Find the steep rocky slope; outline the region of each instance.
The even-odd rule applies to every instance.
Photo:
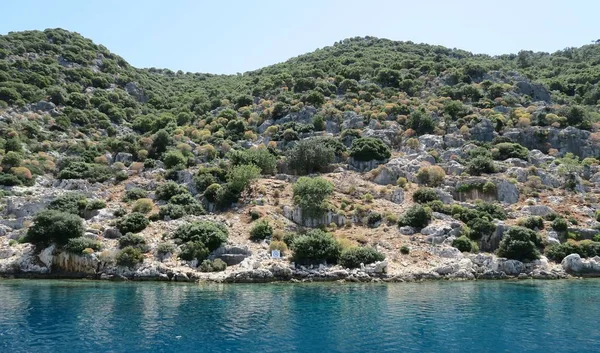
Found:
[[[600,45],[591,45],[550,54],[523,51],[518,54],[492,57],[439,47],[367,37],[349,39],[283,63],[239,75],[212,75],[132,68],[126,61],[75,33],[57,29],[0,35],[0,195],[3,205],[0,221],[0,274],[7,276],[55,276],[176,280],[261,281],[294,279],[407,280],[438,278],[500,278],[508,276],[546,278],[599,274],[600,236],[598,204],[600,141],[598,119]],[[273,249],[283,251],[282,259],[270,258]]]

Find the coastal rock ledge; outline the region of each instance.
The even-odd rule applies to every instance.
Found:
[[[5,253],[0,260],[0,277],[31,278],[82,278],[106,280],[133,280],[234,283],[260,283],[284,281],[295,282],[337,281],[358,282],[401,282],[444,279],[457,280],[500,279],[514,278],[519,279],[555,279],[566,278],[571,275],[584,276],[600,275],[600,257],[584,260],[576,254],[568,255],[561,264],[550,263],[545,257],[527,263],[498,257],[492,254],[473,254],[461,253],[454,248],[446,247],[439,250],[440,260],[425,266],[413,266],[404,264],[400,267],[385,260],[353,269],[345,268],[339,265],[330,266],[324,265],[302,266],[282,260],[253,255],[247,258],[238,265],[232,266],[221,272],[201,272],[192,264],[184,266],[169,262],[163,262],[146,259],[139,265],[131,269],[104,262],[101,258],[91,255],[82,256],[55,252],[53,246],[34,256],[33,247],[28,246],[17,252]]]

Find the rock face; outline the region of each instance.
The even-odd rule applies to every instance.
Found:
[[[421,154],[417,154],[404,157],[394,158],[380,168],[377,175],[372,181],[378,184],[383,185],[395,184],[399,177],[403,177],[412,182],[416,182],[416,174],[422,166],[422,162],[426,162],[430,164],[436,164],[435,158],[425,152]]]
[[[497,201],[504,202],[508,204],[513,204],[518,202],[519,198],[519,192],[517,186],[504,179],[500,179],[495,183],[497,191]]]
[[[356,160],[351,157],[348,160],[348,165],[353,169],[360,172],[365,172],[374,169],[381,164],[383,164],[387,161],[380,160],[360,161]]]
[[[246,247],[243,248],[234,246],[223,246],[213,251],[210,256],[209,259],[213,260],[218,258],[222,260],[229,266],[240,264],[243,260],[252,255],[252,252]]]
[[[489,119],[485,118],[480,122],[470,129],[471,138],[478,141],[487,142],[491,142],[494,138],[496,134],[494,125]]]
[[[136,82],[129,82],[124,87],[126,92],[132,96],[138,101],[142,103],[146,103],[147,102],[149,98],[144,94],[143,90],[139,88]]]
[[[546,154],[550,148],[558,149],[560,156],[568,153],[572,153],[581,158],[594,157],[600,155],[600,146],[590,138],[591,132],[578,129],[574,127],[568,127],[564,129],[559,129],[551,127],[543,127],[535,126],[531,127],[508,130],[502,135],[526,147],[531,150],[537,149]]]
[[[526,206],[522,208],[522,211],[531,215],[538,216],[546,216],[555,212],[549,207],[545,205],[532,205],[530,206]]]
[[[492,234],[483,236],[479,243],[480,250],[487,252],[494,252],[499,246],[500,242],[502,239],[504,234],[508,229],[504,222],[498,221],[496,223],[496,230]]]
[[[346,222],[346,217],[342,215],[337,214],[330,211],[325,214],[321,217],[317,218],[303,217],[302,210],[298,207],[284,206],[283,211],[283,215],[287,218],[300,225],[307,227],[318,227],[324,225],[328,225],[333,223],[339,226],[343,226]]]

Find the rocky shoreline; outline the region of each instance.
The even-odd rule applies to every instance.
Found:
[[[232,266],[221,272],[200,272],[193,266],[149,260],[132,269],[105,262],[96,255],[74,255],[59,251],[52,247],[46,248],[37,255],[32,247],[26,247],[21,256],[0,260],[0,278],[65,279],[82,279],[124,281],[128,280],[137,281],[205,282],[224,283],[317,282],[408,282],[435,280],[489,280],[512,279],[560,279],[580,277],[592,277],[600,275],[600,258],[582,259],[576,254],[568,255],[560,265],[550,262],[544,257],[528,263],[500,258],[491,254],[466,254],[447,248],[443,260],[420,269],[410,268],[405,270],[391,267],[387,260],[353,269],[344,268],[338,265],[332,266],[299,266],[281,259],[277,260],[253,256],[246,259],[238,265]]]

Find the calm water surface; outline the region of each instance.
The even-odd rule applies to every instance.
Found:
[[[600,280],[573,281],[463,282],[459,283],[439,282],[415,284],[343,284],[202,285],[157,283],[117,283],[76,281],[0,280],[0,352],[266,352],[600,352]]]

